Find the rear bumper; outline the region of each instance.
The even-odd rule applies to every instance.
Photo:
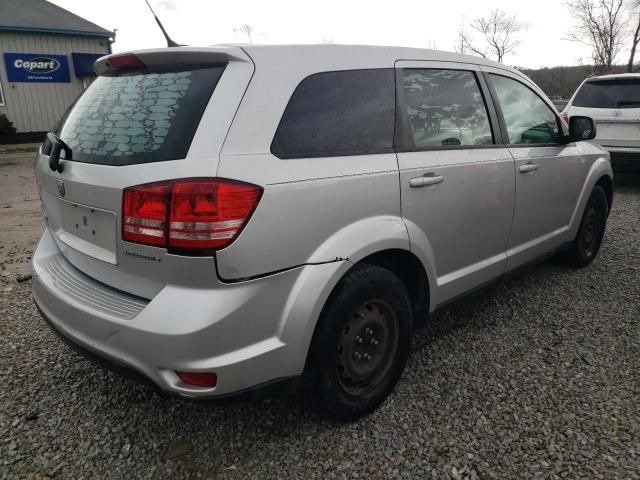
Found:
[[[229,285],[221,284],[215,289],[189,289],[168,285],[150,301],[138,299],[137,311],[124,311],[122,306],[133,301],[129,295],[100,284],[73,267],[58,251],[51,234],[47,229],[33,257],[33,295],[38,308],[52,329],[78,352],[119,373],[155,386],[162,391],[186,397],[225,397],[301,375],[308,346],[305,333],[312,317],[303,318],[286,307],[292,305],[289,298],[300,276],[325,270],[324,266],[302,267],[258,280]],[[215,372],[219,380],[214,388],[202,388],[184,384],[175,371]],[[64,266],[62,272],[47,267],[52,261]]]
[[[172,391],[163,390],[160,386],[156,384],[142,373],[127,365],[120,363],[116,360],[105,357],[99,352],[95,352],[88,349],[60,331],[42,311],[38,306],[39,312],[52,331],[67,345],[77,353],[106,369],[136,383],[146,385],[153,389],[161,395],[166,396],[181,396]],[[259,399],[291,392],[296,388],[299,377],[292,377],[277,379],[240,391],[208,397],[188,397],[192,399],[223,400],[228,398],[239,399]]]
[[[609,151],[611,159],[612,165],[617,170],[640,170],[640,147],[636,148],[632,147],[620,147],[604,146]]]

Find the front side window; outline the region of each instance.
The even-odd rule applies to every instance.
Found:
[[[402,84],[400,88],[398,109],[400,118],[400,129],[399,148],[403,150],[416,150],[440,147],[485,145],[494,143],[488,115],[483,97],[474,73],[469,71],[436,69],[403,69],[401,74]]]
[[[302,158],[384,153],[393,152],[394,113],[395,103],[393,68],[360,70],[325,72],[309,76],[298,85],[287,106],[271,146],[272,153],[280,158]]]
[[[506,125],[510,144],[558,144],[561,138],[558,119],[552,109],[535,93],[525,85],[513,79],[495,74],[490,74],[502,111]]]

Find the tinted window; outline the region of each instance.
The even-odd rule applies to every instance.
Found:
[[[333,156],[391,152],[393,148],[394,114],[395,102],[393,69],[371,69],[320,73],[308,77],[301,82],[293,94],[285,111],[271,146],[271,152],[281,158],[291,158]]]
[[[626,79],[622,80],[611,80],[589,81],[584,83],[577,93],[572,105],[579,107],[600,108],[609,108],[613,109],[624,108],[640,108],[640,79]]]
[[[72,148],[73,161],[112,165],[124,165],[184,158],[208,101],[225,67],[215,67],[188,71],[144,74],[116,77],[98,77],[87,89],[54,130]],[[48,147],[45,143],[45,153]]]
[[[402,74],[402,88],[400,92],[399,107],[401,130],[400,147],[404,149],[416,149],[452,146],[485,145],[494,142],[485,103],[474,73],[467,71],[431,69],[403,69]]]
[[[490,74],[499,101],[506,124],[510,144],[553,144],[558,143],[560,139],[558,119],[552,109],[535,93],[523,84],[515,80],[502,76]]]

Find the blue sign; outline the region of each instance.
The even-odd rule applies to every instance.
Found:
[[[94,64],[97,59],[105,55],[104,53],[99,54],[87,53],[71,53],[76,77],[81,78],[87,76],[96,76],[94,68]]]
[[[5,53],[4,57],[8,80],[9,83],[20,82],[49,82],[66,83],[70,82],[70,78],[68,61],[66,55],[35,54],[17,53]]]

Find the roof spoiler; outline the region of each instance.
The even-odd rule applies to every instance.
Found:
[[[223,65],[233,61],[250,62],[250,60],[241,49],[230,47],[222,47],[218,49],[186,47],[172,47],[161,49],[145,50],[107,55],[100,58],[94,64],[95,73],[100,76],[117,76],[125,74],[165,71],[185,68],[202,68],[208,66]]]

